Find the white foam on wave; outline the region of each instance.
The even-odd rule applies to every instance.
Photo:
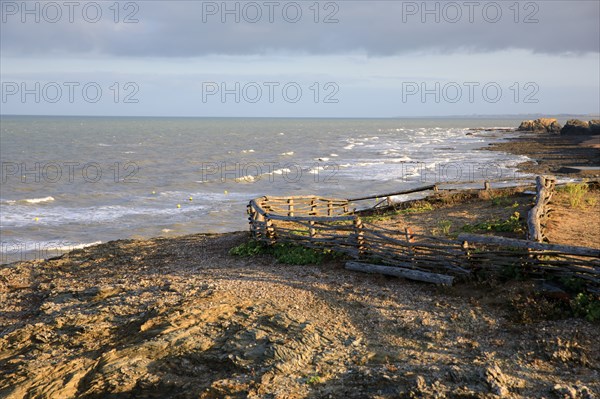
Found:
[[[28,209],[24,206],[15,205],[20,208],[12,212],[2,212],[2,226],[6,228],[31,226],[35,225],[46,226],[54,226],[74,223],[93,224],[120,221],[127,222],[133,220],[130,218],[152,215],[158,217],[165,217],[169,218],[175,215],[204,211],[208,206],[203,204],[183,202],[185,197],[180,197],[168,203],[157,206],[132,206],[110,205],[95,207],[83,207],[79,208],[67,207],[55,207],[42,210],[36,209]],[[183,205],[180,209],[175,206],[179,200]]]
[[[26,203],[31,204],[35,204],[49,202],[55,201],[55,198],[51,196],[46,196],[48,197],[34,198],[29,199],[13,200],[8,200],[4,202],[8,204]]]
[[[289,156],[294,155],[294,151],[288,151],[290,152],[286,152],[279,154],[282,156]]]
[[[280,168],[282,169],[277,169],[272,172],[274,174],[281,174],[290,172],[292,171],[288,168]]]
[[[34,204],[39,203],[50,202],[56,200],[51,196],[46,196],[48,197],[38,198],[26,199],[23,201],[29,203]]]
[[[93,242],[76,244],[78,243],[53,243],[57,246],[52,246],[53,244],[51,241],[47,246],[43,247],[45,250],[54,251],[70,251],[84,248],[97,245],[102,244],[102,241],[97,241]]]
[[[256,151],[253,149],[250,149],[246,150],[242,150],[241,153],[253,153]]]
[[[258,179],[260,179],[260,176],[252,175],[246,175],[239,177],[234,180],[237,183],[249,183],[253,182]]]
[[[387,162],[398,163],[404,163],[413,161],[413,159],[409,157],[405,156],[397,158],[386,160]]]

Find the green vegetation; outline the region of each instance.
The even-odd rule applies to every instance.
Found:
[[[580,183],[569,183],[564,187],[563,191],[567,193],[569,202],[572,208],[578,208],[582,203],[585,197],[589,190],[588,184],[585,181]]]
[[[512,202],[510,198],[508,198],[500,196],[495,196],[491,198],[492,204],[495,206],[507,206]]]
[[[241,244],[233,248],[229,252],[230,255],[245,257],[251,257],[259,255],[271,255],[280,263],[292,265],[321,264],[326,258],[336,258],[344,256],[336,252],[326,249],[314,249],[288,243],[280,243],[270,246],[252,240]]]
[[[500,273],[500,278],[505,281],[512,280],[523,280],[525,276],[524,275],[522,271],[522,267],[519,265],[509,265],[501,268]]]
[[[325,254],[323,251],[319,251],[311,248],[286,244],[276,244],[272,247],[273,254],[278,262],[291,265],[319,264],[323,261]]]
[[[580,292],[571,302],[571,305],[573,312],[576,316],[584,318],[591,322],[600,321],[600,300],[594,296]]]
[[[265,246],[260,243],[252,240],[241,244],[229,250],[229,254],[231,255],[243,257],[249,257],[258,255],[266,253]]]
[[[314,375],[310,377],[309,377],[306,382],[309,385],[314,385],[320,383],[321,381],[320,377],[318,375]]]
[[[452,222],[448,220],[442,220],[438,221],[438,227],[434,229],[433,228],[432,234],[437,235],[442,234],[448,236],[450,233]]]
[[[414,203],[410,207],[403,209],[396,209],[384,213],[371,215],[367,216],[361,217],[364,221],[368,222],[381,221],[388,220],[395,216],[400,215],[414,213],[422,213],[434,210],[433,204],[423,201],[419,201]]]
[[[517,294],[511,298],[510,302],[512,309],[520,322],[527,323],[535,322],[543,320],[554,320],[575,317],[583,318],[591,322],[600,322],[600,297],[586,292],[586,281],[575,277],[554,278],[550,277],[549,280],[554,282],[556,285],[564,290],[563,294],[556,297],[546,295],[542,292],[536,291],[528,291]],[[504,270],[502,276],[509,280],[526,280],[521,272],[516,268]]]
[[[519,212],[514,212],[509,218],[503,221],[496,219],[479,223],[473,225],[467,224],[462,227],[462,231],[467,232],[489,231],[500,232],[506,232],[521,233],[525,231],[525,226],[524,222],[521,217]]]
[[[595,207],[597,205],[598,201],[599,200],[595,197],[589,197],[591,198],[587,198],[586,201],[587,205],[591,207]]]
[[[401,210],[402,213],[421,213],[429,211],[432,211],[434,208],[432,204],[428,202],[417,202],[411,205],[411,207]]]

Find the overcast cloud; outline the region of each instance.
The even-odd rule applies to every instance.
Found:
[[[401,97],[402,82],[481,82],[499,82],[506,93],[515,81],[521,86],[533,81],[539,89],[536,103],[466,102],[441,104],[422,101],[411,108],[404,107],[410,115],[447,114],[552,112],[599,113],[600,1],[362,1],[144,1],[98,2],[29,2],[0,0],[2,12],[0,30],[0,76],[3,82],[28,82],[67,81],[76,77],[80,82],[118,80],[138,83],[141,103],[130,107],[81,104],[28,104],[6,101],[2,103],[2,113],[40,113],[177,114],[182,110],[194,115],[265,115],[328,116],[400,116],[393,104]],[[320,84],[335,82],[339,87],[339,104],[328,106],[310,106],[279,104],[218,104],[189,107],[198,102],[198,92],[206,80],[219,82],[296,81],[307,87],[318,80]],[[172,99],[168,104],[160,103],[163,98]],[[381,93],[378,99],[373,99],[373,93]]]
[[[317,8],[312,1],[258,1],[254,2],[150,1],[123,2],[116,23],[113,2],[99,2],[103,15],[97,23],[88,23],[96,17],[96,7],[72,6],[73,23],[69,21],[69,8],[58,2],[63,17],[57,18],[56,7],[38,3],[40,23],[21,23],[24,17],[27,22],[34,21],[35,15],[25,13],[26,9],[35,10],[36,2],[22,3],[3,0],[2,49],[4,55],[31,55],[64,53],[91,53],[122,56],[136,56],[195,57],[210,54],[246,55],[279,52],[301,52],[311,54],[362,52],[372,56],[383,56],[415,51],[455,52],[460,51],[487,52],[508,49],[524,49],[543,53],[598,52],[600,45],[600,1],[543,1],[531,2],[495,1],[419,2],[401,1],[350,1],[320,2]],[[138,23],[123,23],[125,18]]]

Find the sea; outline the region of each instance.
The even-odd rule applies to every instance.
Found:
[[[405,119],[212,118],[106,117],[3,116],[0,120],[0,156],[2,168],[0,192],[1,263],[52,257],[73,249],[117,239],[169,237],[195,233],[220,233],[248,229],[246,206],[250,199],[262,196],[315,195],[344,199],[389,193],[436,183],[446,187],[480,186],[485,179],[510,186],[514,179],[532,178],[516,171],[516,165],[529,159],[521,156],[482,149],[492,143],[516,135],[501,129],[517,127],[521,119],[449,118]],[[358,207],[372,207],[374,200],[359,202]],[[401,195],[394,200],[409,198]]]

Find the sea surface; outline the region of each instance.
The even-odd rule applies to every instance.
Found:
[[[247,229],[246,205],[250,199],[265,195],[291,195],[314,194],[339,198],[348,198],[396,191],[437,182],[461,186],[476,185],[487,179],[505,181],[524,176],[516,173],[515,166],[528,158],[504,153],[480,150],[489,143],[515,134],[493,129],[518,126],[520,119],[341,119],[85,117],[2,116],[0,122],[0,155],[3,170],[0,193],[1,262],[56,256],[66,250],[117,239],[235,231]],[[482,127],[492,129],[485,131],[470,130]]]

